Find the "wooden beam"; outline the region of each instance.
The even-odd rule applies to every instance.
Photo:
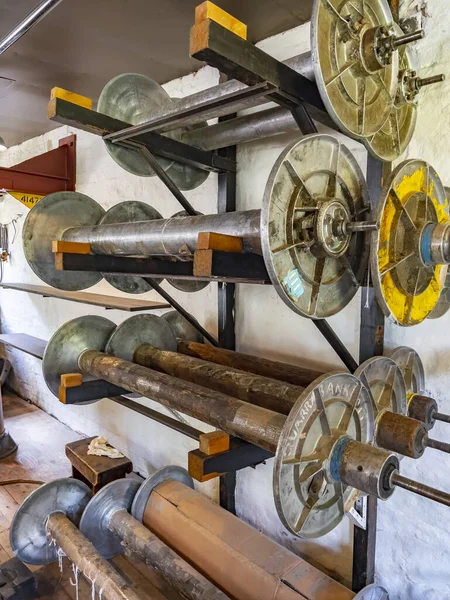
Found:
[[[210,232],[199,232],[198,237],[197,250],[215,250],[229,252],[234,252],[238,253],[242,252],[243,242],[242,238],[234,236]]]
[[[208,19],[211,19],[240,37],[247,40],[247,26],[243,23],[210,1],[206,1],[195,8],[195,23],[196,25]]]
[[[267,82],[278,88],[269,97],[279,104],[291,108],[302,102],[306,102],[326,112],[316,84],[247,41],[212,20],[208,19],[191,28],[190,53],[193,58],[206,62],[211,66],[215,67],[232,79],[236,79],[250,86],[263,82]]]
[[[174,139],[153,132],[137,135],[133,140],[147,147],[149,151],[156,155],[196,167],[215,172],[236,171],[236,162],[220,156],[218,154],[187,145]],[[48,116],[50,120],[66,125],[80,129],[87,132],[102,136],[108,133],[114,133],[132,126],[130,124],[89,109],[60,98],[55,98],[49,101],[48,110]]]

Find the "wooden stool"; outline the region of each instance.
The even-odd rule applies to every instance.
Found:
[[[90,443],[96,436],[83,439],[67,444],[65,448],[67,456],[72,465],[72,474],[73,478],[80,480],[87,484],[91,489],[94,494],[107,484],[117,479],[123,478],[132,471],[132,462],[126,457],[115,459],[103,456],[88,455],[88,447]]]

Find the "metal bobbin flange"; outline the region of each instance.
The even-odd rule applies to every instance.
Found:
[[[131,317],[115,328],[106,344],[105,351],[106,353],[131,362],[133,361],[134,354],[138,347],[144,344],[149,344],[158,349],[176,352],[177,348],[177,341],[174,333],[167,321],[155,315],[146,314],[142,314]]]
[[[103,352],[109,339],[116,328],[116,324],[103,317],[88,315],[71,320],[58,329],[48,342],[44,354],[42,364],[43,376],[48,387],[53,394],[58,397],[61,375],[69,373],[81,373],[78,363],[79,355],[87,349]],[[93,377],[83,374],[83,379],[88,382]]]
[[[377,52],[386,48],[385,41],[392,38],[394,32],[391,28],[393,19],[388,3],[384,0],[367,0],[363,2],[328,0],[315,0],[311,20],[311,48],[316,82],[327,110],[339,129],[351,136],[358,138],[372,136],[383,126],[390,114],[397,88],[398,66],[398,53],[394,51],[382,56]]]
[[[171,465],[160,469],[150,475],[144,482],[139,489],[134,498],[131,510],[131,515],[141,523],[143,522],[145,509],[152,491],[160,484],[168,480],[174,480],[178,481],[194,490],[194,483],[192,478],[185,469],[180,467]]]
[[[29,212],[23,227],[23,247],[26,260],[33,271],[42,281],[55,288],[70,291],[82,290],[93,286],[103,278],[101,274],[92,272],[56,271],[55,266],[55,255],[52,249],[52,242],[61,239],[64,231],[72,227],[97,225],[105,213],[104,209],[96,202],[86,195],[75,192],[59,192],[49,195],[39,201]]]
[[[200,291],[209,285],[210,282],[205,282],[192,280],[184,280],[174,279],[168,278],[167,281],[175,288],[181,291],[188,293],[194,293]],[[184,217],[189,215],[184,209],[174,214],[171,218],[176,217]],[[196,215],[203,214],[197,211],[196,210]]]
[[[368,240],[363,231],[351,228],[365,223],[355,223],[362,220],[369,209],[368,189],[363,174],[356,160],[349,150],[333,136],[318,134],[305,137],[288,147],[275,163],[266,186],[261,216],[261,243],[266,266],[273,285],[287,306],[302,316],[313,318],[327,318],[337,313],[349,303],[356,293],[364,278],[368,257]]]
[[[169,106],[176,106],[177,98],[172,99],[159,84],[146,76],[134,73],[120,74],[107,83],[99,98],[97,111],[132,125],[138,125],[144,123],[162,112],[167,110]],[[123,144],[113,142],[105,140],[106,147],[110,155],[117,164],[132,174],[140,176],[154,176],[155,172],[142,155],[138,149],[127,147]],[[209,175],[208,171],[157,156],[154,156],[173,181],[182,190],[191,190],[202,184]],[[165,134],[169,137],[180,139],[185,132],[196,128],[206,127],[207,123],[199,123]]]
[[[161,214],[151,206],[145,203],[137,201],[126,201],[118,204],[109,209],[102,218],[99,225],[157,220],[162,218]],[[138,294],[149,292],[153,289],[142,277],[134,277],[114,275],[105,273],[103,276],[113,287],[127,293]],[[163,279],[155,279],[159,284]]]
[[[382,161],[391,162],[399,158],[406,150],[412,138],[416,126],[418,111],[418,100],[416,96],[410,97],[407,92],[410,80],[415,74],[415,65],[413,54],[407,46],[403,46],[398,49],[399,59],[399,71],[397,89],[395,100],[388,118],[380,130],[372,136],[362,140],[368,151],[376,158]],[[396,35],[402,35],[403,31],[395,22],[392,27]]]
[[[305,389],[289,415],[279,440],[274,467],[273,486],[275,503],[279,517],[287,529],[299,537],[312,538],[324,535],[333,529],[353,505],[359,493],[356,489],[336,482],[330,474],[330,461],[337,442],[346,436],[363,443],[372,443],[374,433],[374,415],[370,395],[359,379],[347,373],[334,373],[321,376]]]
[[[58,548],[52,541],[47,531],[47,520],[52,513],[61,512],[65,514],[71,522],[78,526],[82,514],[92,496],[91,491],[85,483],[75,479],[69,478],[54,481],[44,485],[35,490],[26,498],[17,511],[13,519],[10,530],[10,544],[15,555],[25,563],[33,565],[44,565],[52,563],[58,559]]]
[[[407,397],[405,383],[401,369],[394,360],[386,357],[374,357],[364,362],[353,374],[360,379],[370,393],[375,416],[382,411],[387,410],[402,415],[407,415]]]
[[[166,110],[172,102],[171,98],[159,84],[146,76],[134,73],[120,74],[108,82],[102,91],[98,101],[97,111],[132,125],[137,125],[145,122],[162,110]],[[138,149],[128,148],[105,140],[107,151],[116,163],[130,173],[140,176],[154,176],[155,173]],[[173,164],[172,160],[156,157],[161,166],[166,170]]]
[[[414,349],[404,346],[394,350],[391,357],[401,369],[405,382],[407,395],[416,394],[423,392],[425,388],[425,376],[423,363],[418,353]]]
[[[194,327],[176,310],[172,310],[161,316],[170,326],[176,338],[185,341],[203,343],[203,337],[199,331]]]
[[[442,250],[446,248],[442,239],[442,245],[434,243],[435,233],[445,233],[449,220],[449,208],[444,188],[435,170],[426,162],[419,160],[408,160],[399,165],[389,177],[383,189],[377,209],[378,231],[372,233],[371,250],[371,271],[378,302],[384,314],[397,324],[404,326],[412,326],[422,322],[436,306],[442,290],[442,277],[444,273]],[[441,264],[432,254],[435,249],[439,250]]]
[[[120,510],[125,510],[130,513],[133,500],[137,492],[141,485],[141,482],[132,478],[124,478],[112,482],[103,487],[100,491],[96,493],[87,505],[82,515],[79,527],[81,532],[89,539],[96,549],[106,560],[124,552],[125,547],[121,544],[121,540],[109,528],[109,522],[112,514]]]

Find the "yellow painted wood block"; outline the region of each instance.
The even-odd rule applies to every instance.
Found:
[[[88,98],[72,92],[63,89],[58,87],[54,87],[51,91],[50,102],[58,98],[64,100],[91,110],[93,105],[92,100]]]
[[[231,31],[243,39],[247,39],[247,26],[243,23],[211,2],[210,1],[206,1],[195,8],[195,24],[197,25],[208,19],[216,22],[225,28]]]

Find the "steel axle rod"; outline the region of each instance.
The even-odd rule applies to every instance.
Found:
[[[133,590],[129,584],[98,552],[91,543],[62,512],[56,512],[48,516],[47,528],[50,535],[78,569],[88,577],[102,593],[103,597],[109,600],[139,600],[140,596]]]
[[[391,477],[391,483],[396,486],[401,488],[444,505],[450,506],[450,494],[438,490],[405,477],[396,472],[394,472]]]

